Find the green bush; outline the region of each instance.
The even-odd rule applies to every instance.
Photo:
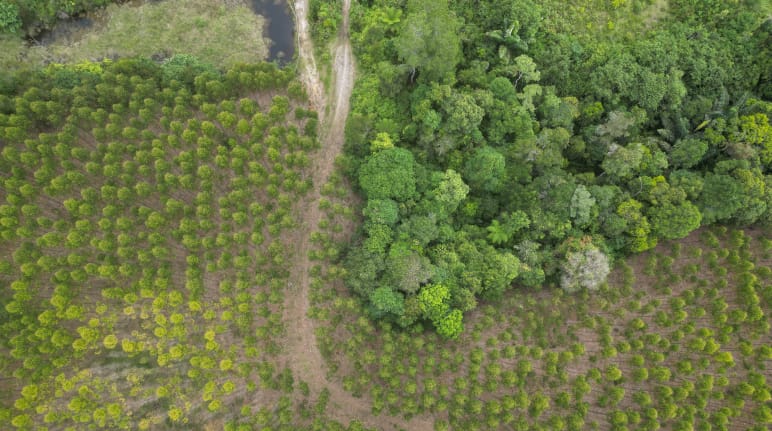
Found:
[[[22,25],[19,15],[19,10],[17,5],[6,0],[2,0],[0,3],[0,33],[10,33],[15,34],[21,29]]]
[[[173,56],[164,62],[161,67],[162,72],[163,82],[167,84],[175,80],[191,88],[192,88],[196,77],[206,72],[218,75],[219,73],[213,65],[203,62],[194,56],[185,54],[178,54]]]

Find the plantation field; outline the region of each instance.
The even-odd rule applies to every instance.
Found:
[[[89,61],[100,61],[104,58],[113,58],[131,56],[154,56],[170,57],[175,54],[191,54],[206,62],[226,67],[239,63],[257,62],[266,59],[268,52],[267,43],[263,35],[264,18],[254,14],[244,1],[210,0],[166,0],[158,2],[137,2],[120,5],[112,4],[87,16],[93,22],[92,26],[68,31],[66,22],[59,24],[59,30],[54,29],[54,34],[63,34],[48,43],[29,45],[17,36],[0,34],[0,67],[10,70],[26,67],[38,67],[52,62],[59,63]]]
[[[184,85],[187,70],[140,60],[51,68],[20,81],[16,97],[0,97],[2,134],[0,276],[2,287],[0,369],[5,379],[0,392],[0,422],[23,430],[39,425],[57,428],[153,429],[218,424],[239,417],[254,424],[285,423],[295,414],[296,404],[284,395],[293,392],[293,376],[275,360],[285,333],[282,320],[284,294],[290,270],[286,233],[298,225],[292,207],[312,187],[305,168],[317,146],[315,113],[303,109],[303,93],[292,72],[267,64],[240,66],[221,76],[209,72]]]

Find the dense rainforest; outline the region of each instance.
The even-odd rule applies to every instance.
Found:
[[[360,67],[347,133],[345,168],[365,198],[361,241],[346,255],[347,285],[369,304],[370,315],[406,327],[430,321],[441,335],[453,338],[463,330],[462,316],[482,301],[498,301],[510,288],[556,285],[569,292],[602,286],[615,259],[654,248],[659,241],[682,238],[703,225],[722,224],[741,226],[772,224],[772,83],[772,20],[760,1],[670,1],[666,13],[657,13],[662,1],[576,2],[517,0],[470,1],[426,0],[364,0],[352,9],[352,38]]]

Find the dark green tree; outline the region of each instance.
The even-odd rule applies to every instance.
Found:
[[[387,287],[379,287],[372,292],[369,297],[372,308],[371,312],[374,317],[378,318],[390,315],[396,318],[401,317],[404,313],[404,298],[402,294]]]
[[[649,207],[648,212],[654,234],[661,238],[668,239],[676,239],[683,238],[700,226],[702,217],[699,209],[689,201],[684,201],[683,203],[675,205],[670,203],[655,207]]]
[[[447,0],[409,0],[407,7],[407,17],[395,41],[395,46],[400,59],[412,69],[413,73],[418,72],[420,80],[426,82],[452,80],[456,65],[460,59],[461,49],[459,35],[459,24],[457,18],[449,9]]]
[[[359,183],[368,199],[393,199],[397,201],[404,201],[415,196],[416,188],[416,181],[414,171],[414,157],[408,150],[396,147],[376,152],[369,157],[359,170]]]
[[[369,199],[363,211],[363,215],[367,218],[369,222],[384,224],[392,226],[398,221],[399,215],[399,211],[397,203],[390,199]]]
[[[499,152],[489,146],[485,146],[477,149],[467,161],[464,166],[464,177],[473,189],[490,192],[496,192],[502,187],[505,177],[505,172],[506,164],[505,157]]]
[[[708,144],[703,140],[695,138],[686,138],[676,142],[671,151],[670,158],[672,165],[679,168],[691,168],[699,163],[708,150]]]

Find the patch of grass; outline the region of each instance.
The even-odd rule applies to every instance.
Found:
[[[621,36],[631,38],[652,27],[658,21],[666,18],[668,13],[668,1],[655,0],[579,0],[574,2],[552,1],[537,2],[543,8],[543,12],[546,18],[542,23],[548,30],[558,33],[570,33],[580,37],[585,36],[594,39],[612,38]]]
[[[63,63],[102,59],[107,57],[146,56],[162,53],[170,56],[179,53],[191,54],[207,62],[223,67],[242,62],[253,62],[264,60],[268,53],[267,41],[263,37],[264,19],[256,15],[244,5],[226,4],[225,0],[166,0],[161,2],[146,3],[140,6],[112,5],[101,11],[94,18],[94,27],[75,33],[67,39],[62,39],[48,45],[27,47],[21,39],[6,37],[0,38],[0,67],[8,70],[24,67],[33,67],[52,62]]]
[[[22,65],[27,52],[24,41],[20,38],[12,35],[4,34],[0,36],[0,68],[7,70],[15,69]]]

